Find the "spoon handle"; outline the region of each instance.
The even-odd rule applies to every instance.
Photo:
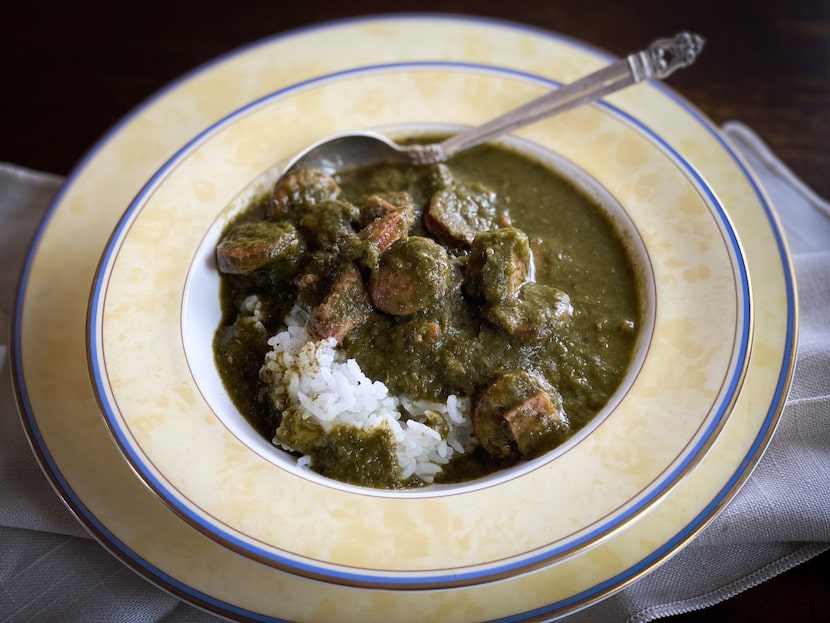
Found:
[[[663,79],[678,69],[686,67],[693,63],[702,49],[704,41],[699,35],[683,32],[670,39],[660,39],[645,49],[603,68],[477,127],[458,133],[440,143],[432,145],[434,161],[444,161],[459,152],[479,144],[489,139],[543,119],[552,115],[594,100],[643,80],[652,78]]]

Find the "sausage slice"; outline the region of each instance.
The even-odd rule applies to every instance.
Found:
[[[322,202],[336,199],[340,193],[340,187],[333,177],[320,170],[311,168],[307,168],[294,171],[280,178],[273,189],[271,202],[268,209],[268,215],[273,220],[279,220],[290,216],[295,208],[302,208]]]
[[[418,236],[412,236],[395,244],[381,256],[377,266],[372,272],[369,282],[369,293],[374,306],[384,312],[399,316],[410,315],[437,302],[446,293],[450,279],[451,267],[449,257],[445,248],[431,239]]]
[[[524,282],[529,279],[531,268],[531,254],[529,242],[525,233],[518,229],[508,227],[478,234],[472,242],[469,257],[465,290],[469,295],[483,300],[489,303],[495,303],[515,296]]]
[[[234,226],[220,241],[216,249],[216,259],[219,270],[226,274],[247,274],[273,263],[281,261],[293,265],[298,262],[304,251],[304,246],[295,228],[290,223],[262,221],[250,221]]]
[[[476,185],[472,187],[456,186],[438,191],[432,195],[424,219],[425,226],[436,238],[454,246],[469,246],[477,234],[494,228],[497,216],[495,204],[496,195],[493,191],[482,185]]]

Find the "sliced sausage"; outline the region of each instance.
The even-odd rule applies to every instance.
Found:
[[[321,170],[311,168],[299,169],[281,177],[275,185],[268,211],[269,217],[273,220],[278,220],[289,217],[294,213],[296,208],[303,208],[325,201],[336,199],[340,193],[340,188],[335,179]]]
[[[528,238],[523,231],[513,228],[505,228],[478,234],[472,242],[466,273],[465,292],[470,296],[483,300],[488,303],[495,303],[516,296],[523,283],[529,279],[531,268],[531,254]]]
[[[450,188],[438,191],[432,195],[424,219],[425,226],[435,237],[444,242],[456,246],[469,246],[477,234],[494,229],[497,217],[495,202],[496,196],[493,191],[482,185],[468,187],[457,185]]]
[[[543,338],[564,327],[570,320],[573,314],[573,307],[567,294],[555,288],[533,282],[523,284],[516,296],[502,300],[485,309],[484,316],[489,322],[509,335],[525,340],[529,340]]]
[[[247,274],[270,264],[282,261],[293,265],[298,262],[304,251],[304,246],[295,228],[290,223],[263,221],[248,221],[233,227],[222,239],[217,246],[216,251],[217,264],[220,271],[227,274]]]
[[[414,313],[437,302],[447,291],[451,274],[451,266],[448,254],[445,248],[431,239],[418,236],[412,236],[395,244],[381,256],[377,266],[372,272],[369,282],[369,291],[372,302],[377,309],[390,314],[402,316]]]

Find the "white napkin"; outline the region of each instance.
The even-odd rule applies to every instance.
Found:
[[[756,172],[780,215],[794,260],[800,299],[799,353],[791,392],[777,431],[768,450],[738,495],[692,543],[662,566],[615,595],[566,619],[575,622],[643,622],[712,605],[758,584],[830,548],[830,498],[827,494],[827,475],[830,469],[830,316],[825,311],[830,308],[830,206],[793,175],[747,126],[731,121],[723,130]],[[41,472],[22,431],[9,380],[8,338],[17,278],[29,242],[44,211],[62,183],[62,178],[0,163],[0,437],[0,622],[142,622],[189,623],[217,621],[216,617],[183,603],[135,574],[91,538],[60,501]]]

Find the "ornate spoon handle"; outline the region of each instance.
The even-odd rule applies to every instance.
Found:
[[[678,69],[691,65],[700,53],[705,40],[697,34],[682,32],[673,38],[657,40],[647,48],[588,75],[475,128],[463,131],[437,144],[414,147],[413,159],[423,163],[443,162],[455,154],[492,138],[601,97],[646,79],[654,78],[663,79]]]

